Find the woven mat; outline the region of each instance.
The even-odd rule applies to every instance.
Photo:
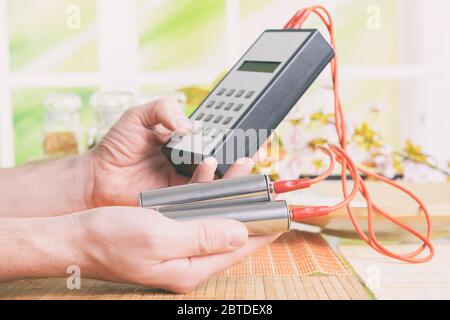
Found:
[[[359,280],[343,264],[320,235],[291,231],[281,237],[275,242],[257,252],[242,263],[234,266],[216,276],[210,278],[193,292],[183,295],[173,294],[160,290],[105,282],[94,280],[82,279],[80,290],[67,290],[65,279],[35,279],[19,280],[0,284],[0,299],[129,299],[133,300],[148,299],[154,300],[159,299],[305,299],[369,299],[369,295]]]
[[[275,275],[281,276],[286,275],[296,275],[305,276],[317,273],[329,275],[351,275],[351,273],[342,263],[320,234],[316,234],[296,231],[292,231],[283,235],[273,243],[260,250],[240,264],[233,266],[219,275],[247,276],[256,275],[266,276]]]

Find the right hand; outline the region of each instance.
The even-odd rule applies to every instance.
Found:
[[[188,292],[213,275],[240,261],[261,247],[276,239],[278,235],[253,237],[249,239],[247,230],[243,224],[237,221],[220,219],[196,220],[181,222],[169,219],[153,210],[129,207],[104,207],[77,214],[72,216],[82,233],[83,244],[80,245],[85,263],[81,265],[81,275],[102,280],[134,284],[165,289],[175,292]]]

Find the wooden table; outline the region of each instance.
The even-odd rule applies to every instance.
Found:
[[[443,299],[447,300],[450,299],[450,241],[443,241],[435,246],[436,253],[434,258],[430,262],[423,264],[408,264],[396,261],[382,256],[365,246],[359,245],[353,245],[341,246],[340,250],[364,282],[370,289],[377,299]],[[395,252],[410,252],[417,248],[417,246],[407,245],[395,245],[387,247]]]

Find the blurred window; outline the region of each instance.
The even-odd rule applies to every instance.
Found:
[[[50,91],[75,92],[82,96],[84,103],[82,116],[85,127],[90,122],[86,106],[87,97],[98,89],[119,89],[147,91],[158,90],[170,91],[181,87],[202,86],[189,91],[200,96],[218,76],[233,64],[264,29],[281,28],[298,9],[319,2],[329,8],[335,16],[342,74],[344,107],[354,116],[374,105],[380,105],[384,111],[379,125],[389,142],[399,145],[406,136],[428,147],[428,151],[439,156],[448,156],[450,148],[440,148],[436,127],[450,128],[442,122],[450,117],[446,93],[450,84],[448,73],[449,68],[450,42],[441,40],[450,38],[450,21],[445,13],[450,11],[450,2],[446,0],[435,0],[432,7],[424,0],[156,0],[0,0],[0,166],[9,166],[26,162],[39,157],[41,131],[43,126],[42,105],[43,96]],[[308,104],[314,105],[322,103],[311,91],[307,93]],[[329,87],[329,74],[324,72],[319,83],[322,89]],[[308,23],[308,27],[318,27],[327,34],[317,19]]]

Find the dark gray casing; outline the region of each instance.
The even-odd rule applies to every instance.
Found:
[[[296,104],[306,91],[334,57],[333,49],[319,31],[310,29],[294,30],[286,30],[266,30],[250,48],[249,51],[265,33],[294,32],[309,33],[306,39],[300,43],[294,53],[276,72],[272,79],[251,103],[243,115],[233,124],[232,129],[266,129],[269,135],[279,124]],[[260,136],[249,143],[244,143],[236,146],[235,134],[230,130],[209,154],[191,153],[187,151],[173,149],[166,144],[163,148],[163,152],[170,161],[172,152],[177,152],[187,158],[189,163],[173,164],[177,171],[186,175],[192,175],[198,163],[203,159],[210,156],[218,158],[219,164],[216,173],[221,178],[226,172],[233,162],[221,163],[220,158],[223,154],[229,155],[228,151],[240,151],[234,160],[241,156],[252,157],[269,136]],[[221,84],[220,83],[211,91],[210,95],[214,93]],[[232,68],[234,72],[243,59],[242,59]],[[222,83],[228,77],[230,73],[222,79]],[[198,109],[202,107],[202,103]]]

